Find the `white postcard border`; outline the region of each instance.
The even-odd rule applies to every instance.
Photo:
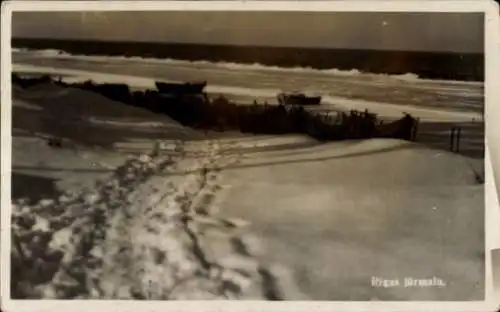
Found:
[[[1,281],[2,309],[9,312],[20,311],[55,311],[69,309],[75,312],[80,311],[163,311],[167,310],[178,311],[273,311],[277,310],[302,311],[312,310],[317,311],[400,311],[413,310],[466,311],[492,311],[498,309],[500,298],[492,298],[492,274],[490,250],[500,246],[500,231],[489,231],[500,224],[497,192],[495,188],[493,168],[497,168],[495,174],[500,179],[500,67],[500,29],[498,5],[492,1],[470,0],[445,0],[407,1],[403,0],[311,1],[21,1],[2,2],[1,27],[1,117],[1,146],[2,150],[1,165]],[[10,45],[12,11],[155,11],[158,10],[185,11],[269,11],[354,12],[485,12],[485,109],[486,137],[485,176],[486,209],[485,214],[486,246],[486,300],[474,302],[358,302],[298,301],[275,302],[251,301],[173,301],[75,300],[68,301],[58,300],[10,300],[10,278],[11,144],[11,43]]]

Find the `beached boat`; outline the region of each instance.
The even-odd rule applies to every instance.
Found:
[[[377,137],[381,137],[396,138],[406,140],[413,141],[415,138],[419,123],[419,119],[405,113],[403,117],[399,119],[389,123],[381,124],[376,126],[375,131]]]
[[[52,80],[51,76],[47,75],[36,76],[32,77],[22,77],[22,76],[12,72],[11,77],[11,83],[19,86],[23,88],[28,88],[37,85],[46,83],[50,83],[53,81]]]
[[[201,94],[206,86],[208,82],[204,81],[203,82],[191,83],[176,83],[154,82],[159,92],[163,94],[181,95],[188,94]]]
[[[306,96],[305,94],[301,93],[278,93],[277,97],[279,104],[286,105],[320,105],[321,100],[322,96]]]

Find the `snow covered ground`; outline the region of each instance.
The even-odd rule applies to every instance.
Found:
[[[368,108],[391,119],[406,111],[426,120],[421,142],[413,143],[382,139],[321,144],[310,138],[292,135],[278,137],[223,134],[207,137],[193,129],[185,129],[167,117],[124,106],[89,92],[46,85],[13,92],[13,190],[16,244],[13,263],[20,263],[16,293],[20,296],[61,298],[214,299],[415,300],[481,300],[484,293],[484,186],[476,181],[484,167],[481,153],[483,132],[481,122],[482,84],[473,83],[419,81],[410,77],[386,77],[324,73],[286,73],[285,87],[300,87],[306,81],[320,89],[320,80],[332,88],[326,104],[346,108]],[[95,82],[123,82],[137,88],[152,87],[152,78],[209,80],[209,92],[229,93],[243,101],[253,97],[272,100],[284,74],[276,70],[230,68],[206,64],[160,63],[103,58],[65,60],[61,69],[61,58],[23,53],[15,55],[15,70],[65,75],[75,80],[92,78]],[[371,279],[441,278],[446,287],[374,287]],[[470,158],[431,146],[448,143],[448,125],[464,124],[463,150],[470,150]],[[45,137],[60,134],[66,138],[61,149],[47,146]],[[382,92],[412,94],[402,106],[399,95],[381,97]],[[428,94],[441,100],[419,105]],[[464,105],[455,110],[457,101]]]
[[[12,183],[13,211],[13,296],[19,298],[188,299],[229,299],[234,298],[265,299],[269,296],[262,285],[267,271],[248,252],[255,244],[246,242],[247,237],[238,232],[239,220],[217,219],[205,211],[221,188],[216,168],[232,161],[230,157],[219,158],[219,144],[200,140],[203,136],[195,131],[183,128],[170,119],[140,109],[128,108],[86,91],[43,85],[28,91],[15,88],[13,106],[13,179]],[[48,147],[47,138],[60,135],[65,138],[61,147]]]
[[[406,300],[450,300],[480,298],[482,293],[484,242],[483,222],[484,212],[483,186],[476,183],[474,175],[465,159],[459,156],[427,149],[413,144],[390,140],[369,140],[357,142],[330,143],[313,147],[276,146],[275,150],[256,153],[248,152],[241,164],[224,170],[226,183],[230,185],[229,194],[221,209],[223,215],[251,220],[253,231],[265,238],[269,251],[265,257],[266,261],[280,263],[293,271],[300,289],[314,300]],[[444,288],[404,288],[400,287],[372,288],[371,277],[390,279],[407,277],[440,277],[448,283]]]

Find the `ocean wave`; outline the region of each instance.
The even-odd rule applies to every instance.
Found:
[[[96,124],[112,126],[121,127],[144,128],[162,128],[166,126],[165,123],[159,122],[146,121],[142,122],[135,121],[131,121],[107,120],[95,118],[91,117],[86,120],[92,123]]]
[[[158,64],[168,64],[181,66],[184,65],[202,67],[216,67],[229,70],[270,72],[316,74],[320,74],[338,76],[360,77],[371,79],[386,79],[397,80],[410,83],[415,82],[443,83],[454,84],[465,84],[469,85],[474,84],[481,85],[483,82],[477,82],[448,80],[428,79],[420,78],[416,73],[394,74],[378,74],[361,71],[357,69],[343,70],[334,68],[330,69],[318,69],[310,67],[284,67],[265,65],[258,63],[249,64],[229,62],[213,62],[204,60],[192,61],[167,58],[163,59],[159,58],[151,58],[136,56],[120,56],[98,55],[90,55],[70,54],[63,50],[49,49],[38,50],[13,48],[12,52],[28,52],[38,56],[50,58],[73,58],[90,61],[118,61],[136,62]]]
[[[342,76],[368,76],[376,78],[388,78],[409,81],[418,81],[423,80],[417,74],[409,73],[393,75],[389,74],[378,74],[363,72],[357,69],[343,70],[334,68],[332,69],[318,69],[311,67],[282,67],[269,65],[265,65],[258,63],[247,64],[243,63],[225,62],[213,62],[204,60],[194,61],[183,60],[167,58],[163,59],[155,58],[147,58],[135,56],[128,57],[126,56],[81,56],[73,55],[79,57],[83,57],[89,60],[93,59],[98,60],[102,60],[103,58],[110,59],[128,61],[134,61],[146,63],[181,65],[202,66],[214,66],[228,70],[251,71],[271,72],[292,73],[309,73]]]
[[[14,46],[11,50],[11,52],[18,52],[16,53],[25,52],[30,52],[30,50],[26,48],[14,48]]]
[[[73,55],[62,50],[53,49],[35,50],[30,50],[28,48],[26,52],[32,52],[36,55],[47,57],[65,57],[80,56],[78,55]]]

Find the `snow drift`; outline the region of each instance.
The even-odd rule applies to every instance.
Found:
[[[312,300],[467,300],[480,300],[484,293],[484,187],[476,182],[474,169],[462,156],[431,149],[409,142],[381,139],[302,146],[299,142],[290,144],[270,141],[264,149],[266,139],[255,139],[262,147],[247,148],[241,163],[224,169],[224,179],[230,187],[227,198],[221,206],[221,215],[249,220],[252,230],[265,244],[264,261],[277,263],[291,270],[295,287]],[[387,279],[408,277],[429,278],[433,276],[446,280],[446,287],[408,288],[401,287],[377,288],[371,285],[372,276]]]

